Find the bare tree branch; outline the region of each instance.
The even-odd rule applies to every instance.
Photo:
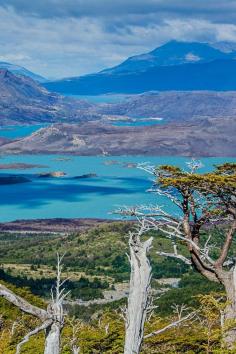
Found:
[[[190,260],[182,255],[173,253],[159,252],[157,251],[156,253],[157,255],[167,257],[174,258],[178,259],[182,261],[187,265],[191,265],[192,264],[191,260]]]
[[[38,334],[41,331],[46,329],[51,325],[53,321],[52,320],[48,320],[33,330],[26,334],[22,341],[17,345],[16,352],[15,354],[20,354],[21,349],[22,345],[28,342],[31,336]]]
[[[27,301],[14,293],[6,287],[4,285],[0,284],[0,295],[8,301],[13,304],[24,312],[34,316],[44,321],[48,319],[48,315],[47,311],[33,305],[32,305]]]
[[[147,339],[154,336],[162,333],[170,329],[178,326],[184,322],[188,320],[190,320],[194,318],[196,314],[196,312],[192,312],[180,319],[171,323],[163,328],[153,332],[149,334],[144,336],[144,339]]]

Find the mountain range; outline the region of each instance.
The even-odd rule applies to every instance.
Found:
[[[130,94],[148,92],[146,91],[193,90],[212,90],[219,91],[236,90],[236,51],[219,49],[207,43],[171,41],[156,49],[148,53],[134,56],[129,58],[119,65],[100,71],[100,72],[79,77],[73,77],[44,83],[45,87],[50,90],[65,94],[84,95],[94,95],[110,93],[126,93]],[[223,43],[218,47],[223,48]]]
[[[84,122],[92,120],[105,120],[109,123],[113,119],[142,118],[146,118],[155,117],[162,118],[166,121],[187,121],[205,118],[222,118],[229,117],[235,120],[236,110],[236,92],[194,91],[183,91],[151,92],[130,96],[118,103],[108,104],[97,104],[91,103],[85,100],[80,100],[62,96],[56,93],[50,92],[38,83],[27,77],[23,76],[17,76],[6,70],[0,70],[0,108],[1,112],[0,121],[0,125],[21,124],[30,124],[48,122],[56,123],[58,122],[75,123]]]
[[[150,92],[128,97],[119,103],[107,104],[97,104],[91,103],[85,100],[80,100],[62,96],[56,93],[50,92],[38,83],[27,77],[23,76],[17,76],[6,70],[0,70],[0,108],[1,112],[0,121],[0,125],[21,124],[28,124],[48,122],[56,123],[59,122],[73,123],[84,122],[92,120],[107,120],[111,119],[142,118],[158,117],[168,121],[178,120],[185,121],[195,120],[201,118],[221,118],[230,117],[234,120],[236,113],[236,92],[192,91],[184,91]]]

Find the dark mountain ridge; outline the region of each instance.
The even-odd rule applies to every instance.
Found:
[[[147,69],[152,67],[159,66],[164,66],[179,65],[193,63],[201,63],[208,62],[219,59],[231,59],[235,57],[235,53],[230,52],[226,53],[213,47],[206,43],[190,42],[182,42],[173,40],[157,48],[150,52],[144,54],[133,56],[129,58],[122,63],[110,69],[106,69],[101,72],[104,73],[109,73],[134,72]]]
[[[172,41],[148,53],[134,56],[129,58],[119,65],[104,70],[100,72],[79,77],[74,77],[45,83],[44,85],[50,90],[57,92],[78,95],[93,95],[111,93],[126,93],[130,94],[141,93],[154,90],[157,91],[165,91],[174,90],[181,91],[186,90],[190,91],[195,90],[212,90],[219,91],[236,90],[236,51],[222,51],[206,43]]]
[[[47,83],[43,85],[50,90],[57,92],[78,95],[94,95],[112,93],[117,93],[136,94],[151,91],[168,91],[172,90],[179,91],[211,90],[216,91],[225,91],[236,90],[236,60],[232,59],[228,60],[217,60],[207,63],[202,63],[152,67],[142,71],[110,74],[110,73],[103,72],[86,76]]]

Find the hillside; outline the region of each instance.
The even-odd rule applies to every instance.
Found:
[[[188,120],[200,118],[205,118],[209,117],[214,118],[230,117],[235,118],[236,114],[236,92],[225,92],[203,91],[187,91],[183,92],[179,91],[170,91],[168,92],[154,92],[131,96],[130,98],[116,104],[107,104],[97,108],[98,112],[105,114],[119,115],[123,115],[136,118],[143,117],[160,117],[166,120]]]
[[[47,122],[66,121],[70,122],[91,119],[93,119],[93,113],[89,113],[86,111],[94,105],[82,100],[74,100],[69,98],[65,98],[57,94],[48,92],[45,88],[41,86],[33,80],[27,77],[14,75],[9,70],[0,70],[0,99],[1,121],[1,125],[10,124],[42,122]]]
[[[14,230],[10,233],[0,231],[0,243],[2,251],[2,263],[6,272],[12,276],[11,281],[16,283],[16,277],[21,278],[22,285],[27,284],[27,279],[31,278],[32,284],[31,288],[34,294],[39,295],[45,298],[50,290],[50,284],[46,280],[54,278],[54,272],[55,250],[62,254],[66,252],[64,260],[65,273],[71,272],[72,282],[76,282],[81,276],[91,280],[97,277],[101,280],[108,283],[105,289],[109,288],[109,285],[119,283],[123,281],[127,284],[129,277],[129,263],[125,253],[129,250],[126,235],[133,227],[131,223],[118,221],[108,223],[101,220],[95,220],[86,228],[72,229],[66,233],[41,233],[36,231],[32,234],[26,230],[24,234],[19,238]],[[170,261],[162,257],[157,256],[155,250],[160,246],[171,250],[171,244],[164,238],[159,236],[154,238],[153,250],[151,252],[151,258],[153,261],[153,276],[156,280],[164,277],[169,278],[178,278],[188,271],[189,267],[179,261],[174,260]],[[87,292],[88,298],[96,298],[96,292],[94,288],[94,294],[89,292],[89,288],[92,288],[91,283],[86,286],[82,286],[74,292],[74,297],[85,297]],[[51,220],[53,228],[53,224],[57,230],[57,220]],[[102,287],[98,287],[97,293],[101,296]],[[38,287],[32,288],[37,283],[32,280],[38,279]],[[45,287],[39,287],[43,284],[41,280],[43,278],[45,282]],[[0,268],[0,279],[4,276]],[[77,223],[83,223],[83,220],[77,219]],[[24,252],[27,244],[28,253]],[[157,232],[153,232],[153,236],[157,236]],[[22,271],[26,277],[21,277]],[[72,219],[72,226],[75,224]],[[69,225],[71,220],[67,220]],[[43,254],[40,252],[44,250]]]
[[[16,154],[23,153],[27,154],[38,153],[67,153],[81,155],[99,155],[103,154],[116,155],[135,155],[184,156],[235,156],[236,148],[235,136],[236,124],[236,120],[229,118],[222,119],[205,119],[187,122],[171,123],[164,125],[157,125],[141,127],[117,127],[99,123],[90,123],[77,125],[63,124],[55,124],[48,128],[42,128],[31,135],[9,143],[5,144],[0,147],[0,153]]]
[[[62,93],[84,95],[94,95],[108,93],[142,93],[147,91],[190,90],[213,90],[224,91],[236,89],[236,81],[235,77],[236,69],[236,63],[235,59],[236,55],[234,51],[226,52],[217,49],[208,44],[172,41],[148,53],[131,57],[119,65],[96,73],[79,77],[74,77],[45,83],[44,86],[50,90]]]
[[[69,345],[75,336],[74,342],[81,346],[81,353],[107,353],[118,354],[123,351],[124,333],[124,323],[119,310],[126,300],[129,275],[129,263],[126,255],[128,243],[126,236],[131,226],[125,223],[116,222],[111,225],[105,224],[91,228],[85,232],[78,232],[65,235],[55,235],[27,234],[23,235],[2,233],[0,239],[2,254],[0,274],[1,284],[5,284],[18,295],[22,296],[33,304],[44,308],[50,295],[50,290],[55,281],[55,252],[66,253],[64,260],[63,280],[69,275],[70,279],[64,286],[71,291],[64,306],[68,314],[65,320],[65,327],[62,333],[62,354],[72,353]],[[208,294],[213,291],[221,291],[221,287],[206,280],[192,271],[180,261],[170,260],[157,256],[155,250],[162,246],[167,250],[172,250],[169,242],[153,233],[154,241],[150,256],[153,272],[152,284],[155,308],[146,325],[145,334],[166,326],[177,316],[173,313],[173,304],[185,304],[192,309],[201,310],[201,321],[188,322],[180,328],[173,329],[160,335],[145,339],[142,350],[142,354],[159,353],[172,354],[176,349],[180,353],[193,352],[204,353],[207,345],[211,348],[220,348],[219,319],[219,309],[211,304],[211,298]],[[0,329],[1,338],[0,347],[0,352],[6,354],[15,353],[15,347],[26,333],[36,327],[39,323],[31,316],[22,314],[18,308],[1,298],[0,303],[0,309],[3,319]],[[23,352],[28,354],[43,353],[43,333],[30,338],[29,342],[24,345]],[[104,300],[103,304],[92,304],[86,300],[96,298]],[[207,325],[212,324],[210,335],[206,338]],[[72,333],[73,325],[79,326],[77,331]],[[170,286],[174,282],[179,284],[177,288]],[[80,299],[85,299],[82,307]],[[119,294],[121,300],[115,301]]]

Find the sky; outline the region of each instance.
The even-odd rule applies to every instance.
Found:
[[[150,51],[171,39],[186,41],[216,42],[221,41],[236,42],[236,0],[230,0],[75,0],[0,0],[0,60],[23,66],[48,78],[57,78],[77,76],[98,71],[118,64],[130,56]]]

